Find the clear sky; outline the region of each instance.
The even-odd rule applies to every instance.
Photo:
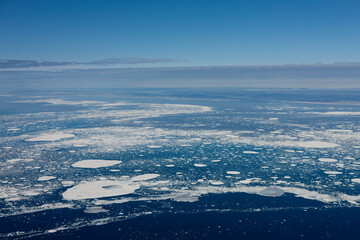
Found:
[[[166,1],[156,0],[99,1],[63,0],[28,1],[10,0],[0,2],[0,50],[2,59],[24,59],[70,61],[86,61],[117,57],[160,58],[172,58],[192,62],[196,64],[273,64],[360,61],[360,0],[256,0],[214,1],[188,0]]]
[[[360,0],[234,0],[215,1],[209,0],[142,0],[95,1],[83,0],[0,0],[0,65],[0,70],[14,67],[61,66],[84,68],[93,65],[104,67],[110,65],[109,60],[124,66],[130,66],[135,63],[139,66],[209,66],[256,65],[313,64],[319,63],[330,64],[336,62],[360,62]],[[45,64],[38,64],[37,61],[49,62]],[[20,62],[24,60],[30,60],[35,62]]]

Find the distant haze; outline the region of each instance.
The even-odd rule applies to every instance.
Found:
[[[84,69],[80,68],[70,69],[52,69],[48,67],[37,69],[25,68],[21,69],[3,68],[0,67],[0,86],[1,90],[30,89],[102,88],[155,87],[256,87],[287,88],[360,88],[360,63],[336,63],[334,64],[262,65],[244,66],[200,66],[196,67],[189,66],[175,67],[124,67],[100,68],[88,67]]]

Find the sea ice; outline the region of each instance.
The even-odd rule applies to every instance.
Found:
[[[289,142],[288,146],[302,147],[307,148],[331,148],[339,146],[338,144],[326,142],[316,141],[301,141],[297,142],[293,142],[291,145]]]
[[[136,182],[137,181],[144,181],[156,178],[160,176],[159,174],[145,174],[137,176],[136,176],[131,179],[131,180]]]
[[[84,182],[66,190],[62,195],[65,200],[78,200],[89,199],[109,197],[125,195],[133,193],[136,190],[140,188],[140,185],[135,183],[131,181],[121,180],[97,180],[99,181]]]
[[[342,172],[336,171],[324,171],[325,174],[332,175],[337,175],[342,174]]]
[[[74,134],[63,133],[59,132],[60,133],[54,133],[44,134],[28,139],[24,140],[27,141],[31,142],[44,141],[57,141],[63,139],[76,137],[75,136]]]
[[[39,100],[32,100],[16,101],[19,103],[46,103],[56,105],[94,105],[106,103],[102,101],[71,101],[60,99],[41,99]]]
[[[285,192],[281,189],[274,187],[269,187],[259,192],[258,194],[263,196],[272,197],[278,197],[283,195],[284,193]]]
[[[244,184],[250,184],[252,181],[252,179],[245,179],[247,180],[243,180],[239,181],[239,183]]]
[[[91,159],[87,159],[89,160],[84,160],[76,162],[73,164],[72,165],[73,167],[82,168],[95,168],[108,167],[116,165],[122,163],[122,161],[114,160],[103,160]]]
[[[353,111],[355,112],[343,111],[332,111],[330,112],[314,112],[314,114],[330,115],[342,115],[346,116],[351,115],[349,116],[354,115],[360,115],[360,112],[357,112]]]
[[[210,181],[210,184],[213,185],[218,186],[216,185],[221,185],[225,184],[221,181]]]
[[[14,127],[13,128],[9,128],[6,130],[11,131],[19,131],[21,129]]]
[[[243,153],[248,154],[258,154],[258,152],[254,151],[243,151]]]
[[[11,159],[6,161],[6,162],[10,163],[23,162],[21,161],[26,162],[32,161],[35,159],[22,159],[18,158],[16,159]]]
[[[105,209],[102,207],[88,207],[83,211],[86,213],[93,213],[91,214],[102,213],[110,211],[106,209]]]
[[[186,195],[180,195],[173,198],[173,200],[177,202],[195,202],[199,200],[198,196]]]
[[[222,160],[212,160],[210,161],[215,163],[217,162],[220,162]]]
[[[351,179],[351,182],[358,183],[360,183],[360,178],[355,178]]]
[[[54,179],[56,179],[56,177],[52,176],[43,176],[41,177],[40,177],[36,180],[39,181],[46,181]]]
[[[208,165],[202,164],[194,164],[195,167],[206,167]]]
[[[65,187],[67,187],[75,185],[75,182],[73,181],[61,181],[61,184]]]
[[[337,162],[337,160],[332,158],[319,158],[318,160],[322,162],[329,162],[329,163],[333,162]]]

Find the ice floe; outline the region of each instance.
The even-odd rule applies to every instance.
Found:
[[[285,192],[281,189],[274,187],[269,187],[259,192],[258,194],[263,196],[272,197],[278,197],[283,195],[284,193]]]
[[[252,179],[244,179],[246,180],[241,180],[237,183],[244,184],[250,184],[252,181]]]
[[[332,175],[338,175],[342,174],[342,172],[336,171],[324,171],[325,174]]]
[[[65,200],[78,200],[100,198],[119,196],[134,193],[134,191],[140,188],[140,185],[131,181],[121,180],[100,180],[96,181],[84,182],[66,190],[62,195]]]
[[[210,181],[210,184],[212,185],[219,186],[217,185],[222,185],[225,184],[221,181]]]
[[[360,183],[360,178],[355,178],[351,179],[351,182],[356,183]]]
[[[123,161],[115,160],[107,160],[91,159],[87,159],[89,160],[84,160],[76,162],[73,165],[72,163],[72,167],[81,168],[97,168],[114,166],[115,165],[123,163],[121,162]]]
[[[73,181],[61,181],[61,184],[65,187],[67,187],[75,185],[75,182]]]
[[[193,165],[196,167],[201,167],[199,168],[204,167],[208,167],[206,166],[208,165],[204,164],[197,163]]]
[[[194,196],[194,195],[189,194],[187,195],[182,195],[176,196],[173,198],[171,198],[175,201],[180,202],[195,202],[199,200],[198,196]]]
[[[329,158],[319,158],[318,160],[322,162],[326,162],[330,163],[337,162],[337,159]]]
[[[243,151],[244,154],[258,154],[258,152],[254,151]]]
[[[34,159],[24,159],[19,158],[15,159],[10,159],[5,162],[10,163],[24,162],[27,162],[34,161]]]
[[[54,179],[56,179],[56,177],[52,176],[43,176],[41,177],[40,177],[36,180],[39,181],[48,181]]]
[[[160,176],[159,174],[145,174],[137,176],[136,176],[131,179],[131,180],[136,182],[137,181],[144,181],[156,178]]]

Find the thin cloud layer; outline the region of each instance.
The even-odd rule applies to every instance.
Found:
[[[166,63],[173,62],[175,59],[159,58],[111,58],[107,59],[93,61],[83,62],[54,61],[49,61],[27,60],[0,60],[0,69],[26,68],[39,67],[61,67],[65,66],[88,65],[105,65],[128,64],[133,64],[156,63]]]
[[[191,67],[135,67],[109,68],[69,69],[54,71],[28,71],[26,70],[0,71],[0,86],[4,89],[29,89],[48,88],[46,89],[59,88],[63,89],[70,88],[117,88],[140,87],[244,87],[307,88],[360,88],[360,63],[336,63],[332,64],[297,64],[275,65],[233,66],[213,66]]]
[[[95,61],[91,61],[84,64],[96,65],[100,65],[117,64],[134,64],[153,63],[167,63],[176,61],[174,59],[162,58],[111,58],[102,60]]]
[[[40,67],[59,66],[67,66],[77,64],[74,62],[65,62],[47,61],[27,60],[0,60],[0,69],[15,68],[21,68]]]

